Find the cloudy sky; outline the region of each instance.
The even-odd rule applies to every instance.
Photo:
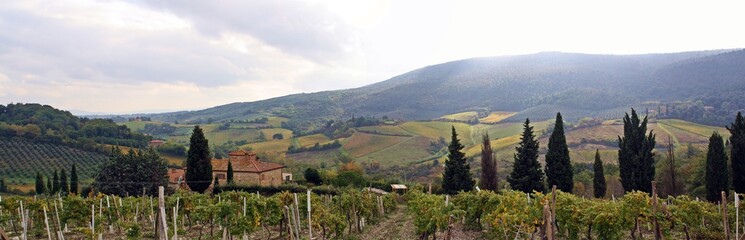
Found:
[[[288,94],[357,87],[380,81],[423,66],[472,57],[523,54],[547,51],[618,54],[685,51],[745,47],[745,33],[742,29],[745,18],[741,1],[420,1],[231,1],[227,0],[207,1],[167,0],[163,1],[71,0],[62,1],[8,0],[0,4],[0,104],[15,102],[38,102],[69,110],[109,113],[153,112],[204,108],[233,102],[254,101]]]

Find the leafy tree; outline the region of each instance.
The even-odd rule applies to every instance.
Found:
[[[76,166],[73,162],[71,170],[70,183],[70,193],[75,194],[77,194],[79,186],[78,185],[78,177],[76,167]]]
[[[305,180],[309,183],[311,183],[317,186],[322,184],[323,180],[320,174],[317,169],[311,168],[307,168],[304,173],[304,176]]]
[[[626,192],[637,190],[649,193],[651,193],[651,183],[654,179],[655,174],[654,161],[654,154],[652,151],[655,146],[655,135],[651,129],[647,136],[647,116],[641,121],[632,107],[632,113],[630,117],[627,112],[623,120],[624,124],[624,137],[618,136],[619,143],[618,158],[621,182],[623,187]]]
[[[524,130],[521,136],[521,141],[516,148],[517,153],[514,156],[513,170],[507,179],[512,189],[522,191],[528,193],[535,191],[543,192],[545,189],[543,181],[543,172],[537,159],[539,144],[536,140],[529,119],[526,119],[523,126]]]
[[[153,195],[157,194],[158,186],[167,186],[167,164],[152,148],[145,152],[141,150],[136,152],[130,149],[128,153],[124,154],[116,147],[110,157],[109,161],[104,164],[95,179],[93,187],[102,193],[123,196],[131,196],[140,195],[144,189],[147,194]]]
[[[229,185],[234,183],[234,176],[232,164],[230,160],[228,162],[226,178],[227,182]]]
[[[607,187],[604,173],[603,164],[600,157],[598,149],[596,150],[595,159],[593,167],[594,172],[593,187],[594,198],[603,198],[605,195]]]
[[[57,172],[57,170],[54,170],[52,185],[52,192],[50,193],[54,194],[58,193],[60,189],[60,183],[59,178]]]
[[[39,172],[37,172],[35,182],[35,188],[36,194],[43,194],[45,191],[44,180],[42,176]]]
[[[492,150],[488,133],[487,133],[481,137],[483,137],[481,156],[481,176],[480,187],[485,190],[497,191],[498,189],[497,163]]]
[[[741,193],[745,192],[745,120],[739,111],[734,122],[730,124],[732,125],[727,128],[731,134],[729,139],[731,150],[732,182],[735,192]]]
[[[453,125],[452,129],[451,142],[448,147],[449,153],[445,163],[445,171],[443,175],[442,187],[446,194],[455,194],[461,191],[469,191],[473,189],[475,182],[470,171],[470,165],[466,162],[465,155],[462,151],[464,147],[457,137],[456,131]]]
[[[67,179],[66,171],[63,169],[61,169],[60,182],[60,191],[64,194],[70,193],[69,192],[69,187]]]
[[[187,162],[186,166],[187,168],[185,174],[186,182],[191,190],[198,192],[204,192],[209,186],[212,181],[212,169],[208,141],[205,137],[201,128],[197,124],[194,129],[190,139],[190,146],[187,155]]]
[[[365,181],[364,177],[360,172],[356,171],[343,171],[338,174],[336,178],[335,177],[334,185],[342,187],[350,186],[357,187],[361,187],[365,186],[366,181]]]
[[[570,159],[569,152],[564,132],[563,121],[561,114],[557,113],[556,118],[556,122],[548,143],[548,151],[545,156],[546,162],[545,172],[547,178],[548,186],[556,185],[558,189],[564,192],[570,193],[572,192],[574,183],[573,178],[573,170]]]
[[[721,191],[728,191],[728,180],[727,158],[723,141],[723,138],[715,131],[709,139],[708,151],[707,154],[705,175],[706,187],[706,197],[708,201],[715,202],[721,200]]]
[[[283,135],[280,133],[275,133],[272,137],[272,139],[279,140],[283,139]]]

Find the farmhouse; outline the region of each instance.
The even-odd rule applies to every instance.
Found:
[[[269,186],[276,186],[282,184],[283,180],[283,173],[282,171],[285,166],[280,164],[260,161],[254,152],[242,150],[229,152],[229,159],[213,159],[212,162],[213,178],[218,178],[222,184],[226,182],[228,162],[231,163],[233,170],[234,182],[237,184],[254,185]]]

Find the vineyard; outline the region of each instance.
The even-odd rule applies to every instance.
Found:
[[[478,229],[486,229],[491,238],[498,239],[687,239],[741,239],[734,234],[743,234],[745,230],[737,230],[738,226],[742,226],[743,219],[736,220],[743,208],[730,202],[726,205],[701,201],[684,196],[659,199],[642,192],[632,192],[619,199],[587,199],[558,191],[554,194],[528,193],[508,190],[497,193],[486,191],[461,193],[453,197],[427,194],[417,191],[407,192],[408,208],[414,218],[414,224],[421,239],[434,238],[438,232],[443,233],[446,240],[455,223],[462,224],[465,228]]]
[[[48,144],[44,143],[35,143],[24,140],[16,139],[0,139],[0,176],[4,176],[8,182],[17,184],[30,183],[32,182],[37,171],[47,176],[51,176],[53,171],[63,169],[70,171],[71,165],[75,163],[80,179],[91,179],[97,171],[99,167],[107,158],[104,154],[84,151],[59,145]]]
[[[23,197],[14,196],[0,199],[0,225],[9,236],[25,236],[32,239],[71,239],[90,239],[96,236],[105,239],[152,239],[156,237],[156,230],[165,230],[159,236],[169,236],[168,239],[230,239],[237,237],[256,239],[307,239],[311,235],[315,239],[343,239],[361,233],[363,229],[379,222],[396,209],[396,196],[392,194],[380,195],[365,191],[348,189],[337,195],[299,194],[284,192],[268,196],[242,192],[225,192],[213,196],[180,191],[164,198],[162,209],[157,198],[147,197],[121,197],[101,195],[85,198],[76,196],[41,198]]]

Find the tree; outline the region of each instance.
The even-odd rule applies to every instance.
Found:
[[[574,183],[573,178],[573,170],[570,159],[569,152],[564,132],[563,121],[561,114],[557,112],[555,125],[552,133],[549,139],[548,146],[548,151],[545,156],[546,162],[545,172],[547,178],[548,186],[556,185],[558,189],[564,192],[570,193],[572,192]]]
[[[220,186],[219,178],[214,178],[214,181],[212,186],[213,186],[212,190],[213,194],[218,194],[219,192],[219,184]]]
[[[280,133],[275,133],[272,137],[272,139],[276,140],[280,140],[283,139],[283,135]]]
[[[654,161],[654,153],[651,153],[655,146],[655,136],[652,130],[647,136],[647,116],[641,121],[632,107],[632,113],[630,117],[627,112],[623,120],[624,124],[624,137],[618,136],[619,147],[618,154],[618,159],[620,171],[620,179],[623,187],[626,192],[638,190],[651,193],[652,188],[651,183],[654,179],[655,174]]]
[[[93,184],[93,188],[102,193],[123,196],[134,196],[142,194],[143,188],[146,192],[146,194],[153,195],[157,194],[158,186],[167,186],[167,163],[152,148],[145,152],[141,150],[136,152],[130,149],[127,154],[122,154],[118,148],[115,148],[107,162],[102,166],[100,171],[97,175]]]
[[[76,169],[76,166],[73,162],[71,170],[70,183],[70,193],[74,194],[78,194],[78,187],[79,189],[78,182],[78,177]]]
[[[483,137],[481,156],[481,177],[480,186],[483,190],[487,190],[498,191],[498,180],[497,171],[498,167],[493,151],[491,147],[490,140],[487,132]]]
[[[35,180],[35,188],[36,194],[43,194],[45,191],[44,180],[42,176],[39,172],[37,172]]]
[[[708,201],[715,202],[721,200],[721,192],[723,191],[727,192],[729,180],[727,165],[727,158],[723,141],[723,138],[715,131],[710,138],[709,141],[706,163],[705,177],[706,185],[706,197]]]
[[[668,136],[668,143],[666,160],[661,168],[662,172],[660,173],[662,181],[662,188],[664,196],[677,196],[682,194],[682,186],[685,184],[683,179],[679,176],[679,172],[676,161],[675,157],[674,146],[673,141],[671,136]]]
[[[60,189],[61,193],[65,194],[69,193],[69,187],[67,179],[66,171],[63,169],[61,169],[60,182]]]
[[[230,160],[228,162],[226,178],[227,184],[229,185],[234,183],[234,176],[232,164]]]
[[[309,183],[311,183],[317,186],[322,184],[323,180],[320,174],[317,169],[311,168],[307,168],[304,173],[304,176],[305,180]]]
[[[208,141],[205,137],[201,128],[197,125],[195,126],[190,139],[190,145],[187,154],[187,168],[185,174],[186,182],[191,190],[198,192],[204,192],[209,186],[212,181],[212,169]]]
[[[593,187],[594,198],[603,198],[605,195],[607,187],[604,173],[603,164],[600,157],[598,149],[596,149],[595,159],[593,167],[594,172]]]
[[[8,190],[7,191],[7,186],[6,181],[4,177],[3,177],[1,178],[0,179],[0,192],[7,192]]]
[[[51,179],[53,178],[47,177],[46,186],[45,192],[50,195],[53,194],[54,187]]]
[[[539,162],[537,161],[539,144],[535,139],[533,132],[533,127],[531,127],[529,119],[526,119],[523,126],[524,130],[521,136],[520,142],[516,149],[517,152],[514,156],[514,160],[513,169],[507,179],[512,189],[522,191],[528,193],[535,191],[543,192],[545,189],[543,181],[544,176]]]
[[[60,189],[60,183],[59,178],[57,172],[57,170],[54,170],[52,185],[52,192],[50,193],[54,194],[58,193]]]
[[[732,182],[735,192],[741,193],[745,193],[745,170],[745,120],[739,111],[734,122],[727,128],[731,134],[729,140],[731,148],[731,152]]]
[[[462,151],[464,147],[457,137],[456,131],[453,125],[452,129],[451,142],[449,146],[448,145],[449,153],[445,163],[445,170],[443,174],[442,189],[448,194],[455,194],[461,191],[469,191],[473,189],[475,182],[470,171],[470,165],[466,162],[465,155]]]

